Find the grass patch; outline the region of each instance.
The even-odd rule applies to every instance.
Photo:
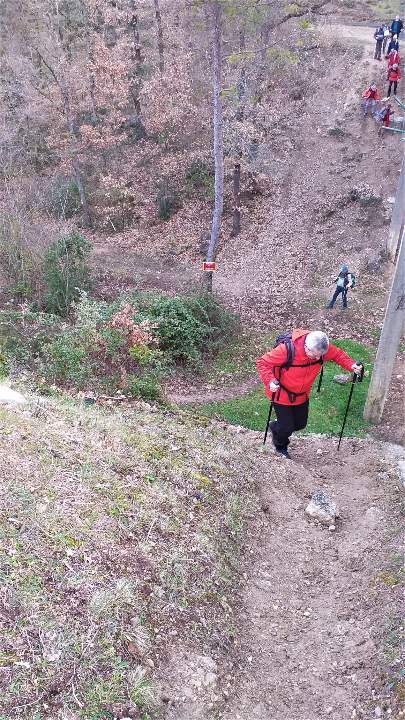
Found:
[[[241,333],[238,337],[232,340],[224,349],[220,350],[214,359],[204,368],[204,376],[208,377],[212,382],[219,379],[227,377],[232,380],[239,379],[252,375],[255,370],[255,361],[257,357],[265,352],[267,348],[273,344],[275,335],[274,334],[258,337],[251,334]]]
[[[14,717],[17,705],[27,720],[50,720],[67,716],[73,706],[78,720],[107,720],[131,716],[146,720],[162,716],[152,670],[162,663],[168,646],[175,642],[200,644],[205,649],[214,630],[225,638],[234,621],[228,593],[238,570],[238,558],[247,516],[256,510],[251,487],[257,466],[236,437],[229,438],[225,448],[222,435],[205,420],[182,414],[124,410],[110,413],[95,406],[85,406],[70,399],[34,398],[21,410],[0,409],[0,475],[4,479],[0,501],[0,579],[2,595],[0,668],[6,679],[0,699],[0,719]]]
[[[340,374],[341,369],[332,362],[325,365],[323,384],[320,394],[316,394],[316,383],[314,383],[310,406],[309,418],[306,432],[336,434],[340,432],[350,389],[350,383],[343,386],[333,382],[333,375]],[[199,407],[199,411],[210,416],[218,417],[234,424],[243,426],[253,430],[264,430],[269,410],[269,402],[264,393],[262,384],[258,384],[253,390],[237,398],[225,401],[206,404]],[[364,436],[367,430],[367,425],[363,418],[363,408],[367,393],[372,368],[370,350],[360,343],[350,340],[341,340],[334,343],[343,349],[355,359],[362,359],[370,374],[364,377],[363,383],[356,386],[353,395],[350,409],[345,428],[345,436]]]

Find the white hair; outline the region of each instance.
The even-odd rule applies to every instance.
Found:
[[[305,345],[308,350],[314,351],[323,354],[327,352],[329,345],[329,341],[328,337],[324,332],[320,331],[311,331],[305,338]]]

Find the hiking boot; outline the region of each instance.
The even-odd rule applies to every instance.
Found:
[[[288,452],[287,448],[276,448],[277,453],[287,459],[291,459],[291,458]]]

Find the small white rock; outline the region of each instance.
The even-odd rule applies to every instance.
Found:
[[[5,404],[11,404],[20,405],[26,403],[25,398],[19,393],[15,391],[4,385],[0,385],[0,403]]]
[[[336,526],[332,524],[331,524],[328,529],[332,532],[336,530]]]

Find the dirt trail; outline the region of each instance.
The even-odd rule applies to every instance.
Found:
[[[369,26],[361,25],[346,25],[339,23],[332,23],[328,22],[321,25],[319,27],[323,35],[329,37],[331,40],[336,39],[342,40],[343,38],[351,43],[363,45],[368,53],[370,47],[375,47],[375,41],[373,37],[375,26],[371,24]]]
[[[400,571],[399,509],[400,487],[395,469],[387,457],[388,446],[373,447],[368,441],[346,440],[339,455],[334,441],[318,438],[293,440],[293,462],[284,462],[284,477],[273,471],[270,457],[268,474],[259,490],[267,518],[256,526],[257,538],[250,541],[255,548],[243,597],[241,640],[238,665],[240,674],[222,718],[228,720],[345,720],[356,718],[395,717],[396,699],[387,691],[384,669],[388,670],[384,655],[389,631],[399,638],[399,588],[396,574]],[[337,501],[342,515],[334,531],[310,523],[304,513],[309,495],[319,486]]]

